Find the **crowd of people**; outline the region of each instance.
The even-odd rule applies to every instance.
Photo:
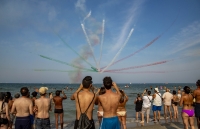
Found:
[[[164,118],[166,122],[169,117],[171,122],[174,117],[174,121],[178,121],[178,114],[179,114],[178,110],[178,106],[182,106],[182,110],[181,114],[184,127],[186,129],[189,127],[192,129],[194,129],[194,124],[195,118],[196,116],[197,123],[197,127],[200,129],[200,81],[199,79],[196,83],[197,89],[193,91],[192,91],[188,85],[184,87],[182,93],[180,88],[178,91],[174,90],[170,94],[170,90],[166,87],[165,90],[166,92],[162,94],[160,93],[158,88],[154,88],[154,92],[151,96],[151,91],[152,89],[148,91],[146,88],[142,94],[143,95],[138,94],[138,95],[134,102],[135,104],[136,118],[136,122],[138,122],[138,114],[141,114],[141,122],[139,123],[143,124],[144,122],[144,115],[146,111],[147,124],[149,121],[149,116],[151,108],[152,106],[153,116],[153,120],[154,122],[158,122],[160,121],[161,111],[163,106],[164,108]],[[173,114],[172,115],[171,106],[173,110]]]
[[[54,104],[55,124],[56,129],[58,129],[60,123],[61,129],[63,129],[63,100],[67,99],[67,97],[63,90],[56,90],[54,97],[50,92],[47,98],[47,87],[41,87],[36,91],[32,92],[32,97],[30,97],[30,93],[28,87],[22,87],[20,90],[21,95],[18,93],[14,95],[14,99],[11,99],[11,93],[9,92],[4,93],[0,91],[0,129],[12,129],[12,125],[16,129],[50,129],[50,115],[49,113],[52,109],[52,103]],[[113,82],[111,77],[105,77],[103,80],[103,87],[99,88],[95,93],[91,76],[86,76],[82,81],[79,87],[72,95],[70,99],[75,101],[76,109],[76,119],[74,123],[74,129],[95,129],[95,124],[93,118],[94,105],[98,105],[97,115],[99,122],[99,129],[126,129],[126,120],[127,112],[125,107],[127,102],[129,99],[123,90],[120,90],[115,82]],[[160,122],[162,107],[164,107],[164,117],[166,121],[169,118],[171,121],[173,118],[178,121],[178,106],[182,106],[182,110],[181,114],[185,129],[187,129],[189,126],[194,129],[194,122],[196,116],[197,123],[197,127],[200,129],[200,79],[196,83],[197,89],[193,91],[187,86],[184,87],[182,93],[180,89],[177,91],[173,89],[172,94],[167,87],[165,93],[161,94],[158,88],[150,89],[152,90],[145,89],[143,93],[138,95],[134,102],[135,106],[136,116],[136,122],[139,122],[139,114],[140,116],[140,123],[144,125],[145,121],[144,117],[146,113],[146,122],[148,123],[150,120],[150,116],[151,109],[153,112],[153,122]],[[37,98],[37,93],[41,94],[39,98]],[[171,108],[174,110],[172,114]]]

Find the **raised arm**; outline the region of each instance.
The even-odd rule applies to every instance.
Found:
[[[62,91],[63,97],[61,98],[66,99],[67,99],[67,97],[63,90]]]
[[[142,98],[144,96],[147,91],[146,89],[145,89],[142,94]]]
[[[117,92],[117,94],[120,94],[121,96],[121,94],[117,85],[114,81],[113,84],[112,82],[113,86]]]
[[[76,92],[75,91],[73,95],[72,93],[71,100],[75,100],[75,94],[82,90],[83,86],[81,82],[80,86]]]

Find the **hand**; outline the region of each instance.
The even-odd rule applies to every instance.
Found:
[[[83,86],[81,82],[79,89],[83,89]]]
[[[113,81],[112,84],[115,88],[116,84],[115,81],[114,83]]]

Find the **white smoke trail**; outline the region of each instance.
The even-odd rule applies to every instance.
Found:
[[[102,32],[101,45],[100,53],[100,57],[98,65],[98,70],[100,66],[100,62],[102,57],[102,50],[104,39],[104,32],[105,20],[103,18],[102,27]]]
[[[91,14],[91,9],[87,16],[83,19],[83,23],[87,18],[89,18]]]
[[[89,45],[90,49],[92,53],[93,58],[96,64],[96,68],[97,66],[97,62],[95,57],[94,54],[92,47],[92,46],[89,39],[85,29],[84,24],[81,24],[83,31],[85,35],[87,41]]]
[[[122,50],[125,46],[129,40],[130,36],[131,36],[133,31],[135,30],[132,28],[126,40],[123,45],[117,53],[112,60],[101,72],[102,73],[108,68],[110,67],[117,57],[121,52]]]

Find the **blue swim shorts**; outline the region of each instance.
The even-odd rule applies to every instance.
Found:
[[[100,129],[120,129],[120,124],[119,120],[117,116],[113,117],[107,118],[103,118],[101,124]]]
[[[152,108],[153,111],[161,111],[162,106],[157,106],[153,105]]]

